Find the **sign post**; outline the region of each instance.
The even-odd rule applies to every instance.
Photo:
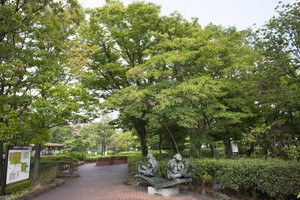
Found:
[[[8,145],[7,148],[6,154],[5,171],[3,181],[2,190],[2,194],[5,194],[5,185],[29,179],[31,151],[32,147],[26,146],[12,146]]]

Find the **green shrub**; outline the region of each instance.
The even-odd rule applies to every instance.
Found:
[[[126,160],[129,158],[127,156],[113,155],[115,156],[111,156],[111,160]]]
[[[119,152],[118,155],[123,156],[141,156],[142,155],[141,151],[125,151],[123,152]]]
[[[127,156],[122,156],[116,155],[114,156],[103,156],[95,158],[95,161],[103,161],[118,160],[127,160]]]
[[[88,157],[83,160],[88,163],[93,163],[97,161],[97,157]]]
[[[19,193],[27,189],[29,189],[32,185],[32,181],[30,180],[26,180],[24,181],[23,181],[11,184],[6,186],[5,191],[6,194],[14,194]],[[1,191],[2,189],[2,187],[0,187]]]
[[[67,155],[80,161],[84,161],[84,160],[87,156],[85,153],[81,152],[78,153],[70,152],[65,155]]]
[[[141,155],[139,156],[129,156],[128,159],[128,168],[131,174],[136,174],[139,172],[137,171],[138,165],[143,165],[147,163],[147,159],[146,157],[142,157]]]
[[[69,172],[72,173],[77,169],[77,165],[78,159],[73,158],[69,156],[63,155],[56,155],[54,156],[45,156],[41,157],[41,170],[48,169],[52,167],[57,167],[58,170],[62,170],[64,165],[70,165]]]
[[[114,151],[106,151],[107,155],[113,155],[114,153]]]
[[[98,157],[97,156],[96,161],[110,161],[111,160],[111,156],[100,156],[102,157]]]
[[[40,176],[38,178],[34,183],[36,185],[43,185],[51,182],[56,179],[58,172],[59,174],[60,169],[57,168],[57,166],[53,166],[53,167],[46,168],[42,167],[44,168],[40,171]]]

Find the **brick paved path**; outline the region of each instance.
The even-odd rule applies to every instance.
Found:
[[[179,200],[213,200],[211,198],[190,192],[180,192],[179,196],[173,197],[166,197],[151,195],[147,194],[147,186],[137,186],[125,185],[124,182],[128,176],[128,172],[127,164],[116,165],[106,166],[97,166],[93,163],[94,164],[86,164],[78,168],[79,178],[73,178],[65,179],[65,184],[57,188],[39,196],[32,200],[172,200],[170,199]]]

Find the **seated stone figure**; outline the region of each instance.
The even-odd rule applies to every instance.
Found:
[[[149,153],[147,154],[148,164],[146,165],[139,165],[138,167],[138,171],[139,173],[144,175],[146,176],[153,177],[157,175],[158,171],[159,168],[158,163],[157,161],[151,153]]]
[[[188,173],[187,171],[188,169],[189,164],[187,160],[185,165],[181,162],[182,158],[183,157],[179,154],[176,154],[173,158],[173,159],[168,162],[168,165],[167,178],[171,180],[182,178],[191,178],[193,174],[194,168],[192,165],[192,171]]]

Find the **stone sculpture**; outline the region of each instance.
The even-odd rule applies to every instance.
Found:
[[[156,189],[160,189],[169,187],[178,184],[192,181],[192,177],[194,169],[194,165],[191,165],[192,170],[188,173],[189,162],[188,164],[188,160],[185,165],[181,162],[182,158],[180,154],[176,154],[173,159],[168,162],[168,166],[167,177],[169,180],[164,179],[157,176],[158,171],[159,167],[158,168],[158,163],[151,153],[148,153],[147,157],[149,162],[147,165],[139,165],[138,168],[139,174],[135,175],[136,178],[140,178],[143,179]]]
[[[153,155],[151,154],[153,153],[149,153],[147,154],[148,164],[146,165],[140,165],[138,166],[138,170],[139,174],[141,174],[149,177],[153,177],[157,176],[158,170],[159,170],[159,166],[157,161]]]
[[[191,178],[193,174],[194,168],[193,164],[191,167],[192,169],[189,173],[188,171],[189,163],[187,160],[185,165],[181,162],[182,158],[183,157],[179,154],[176,154],[173,158],[173,159],[168,162],[168,166],[167,177],[169,180],[172,180],[180,178]]]

